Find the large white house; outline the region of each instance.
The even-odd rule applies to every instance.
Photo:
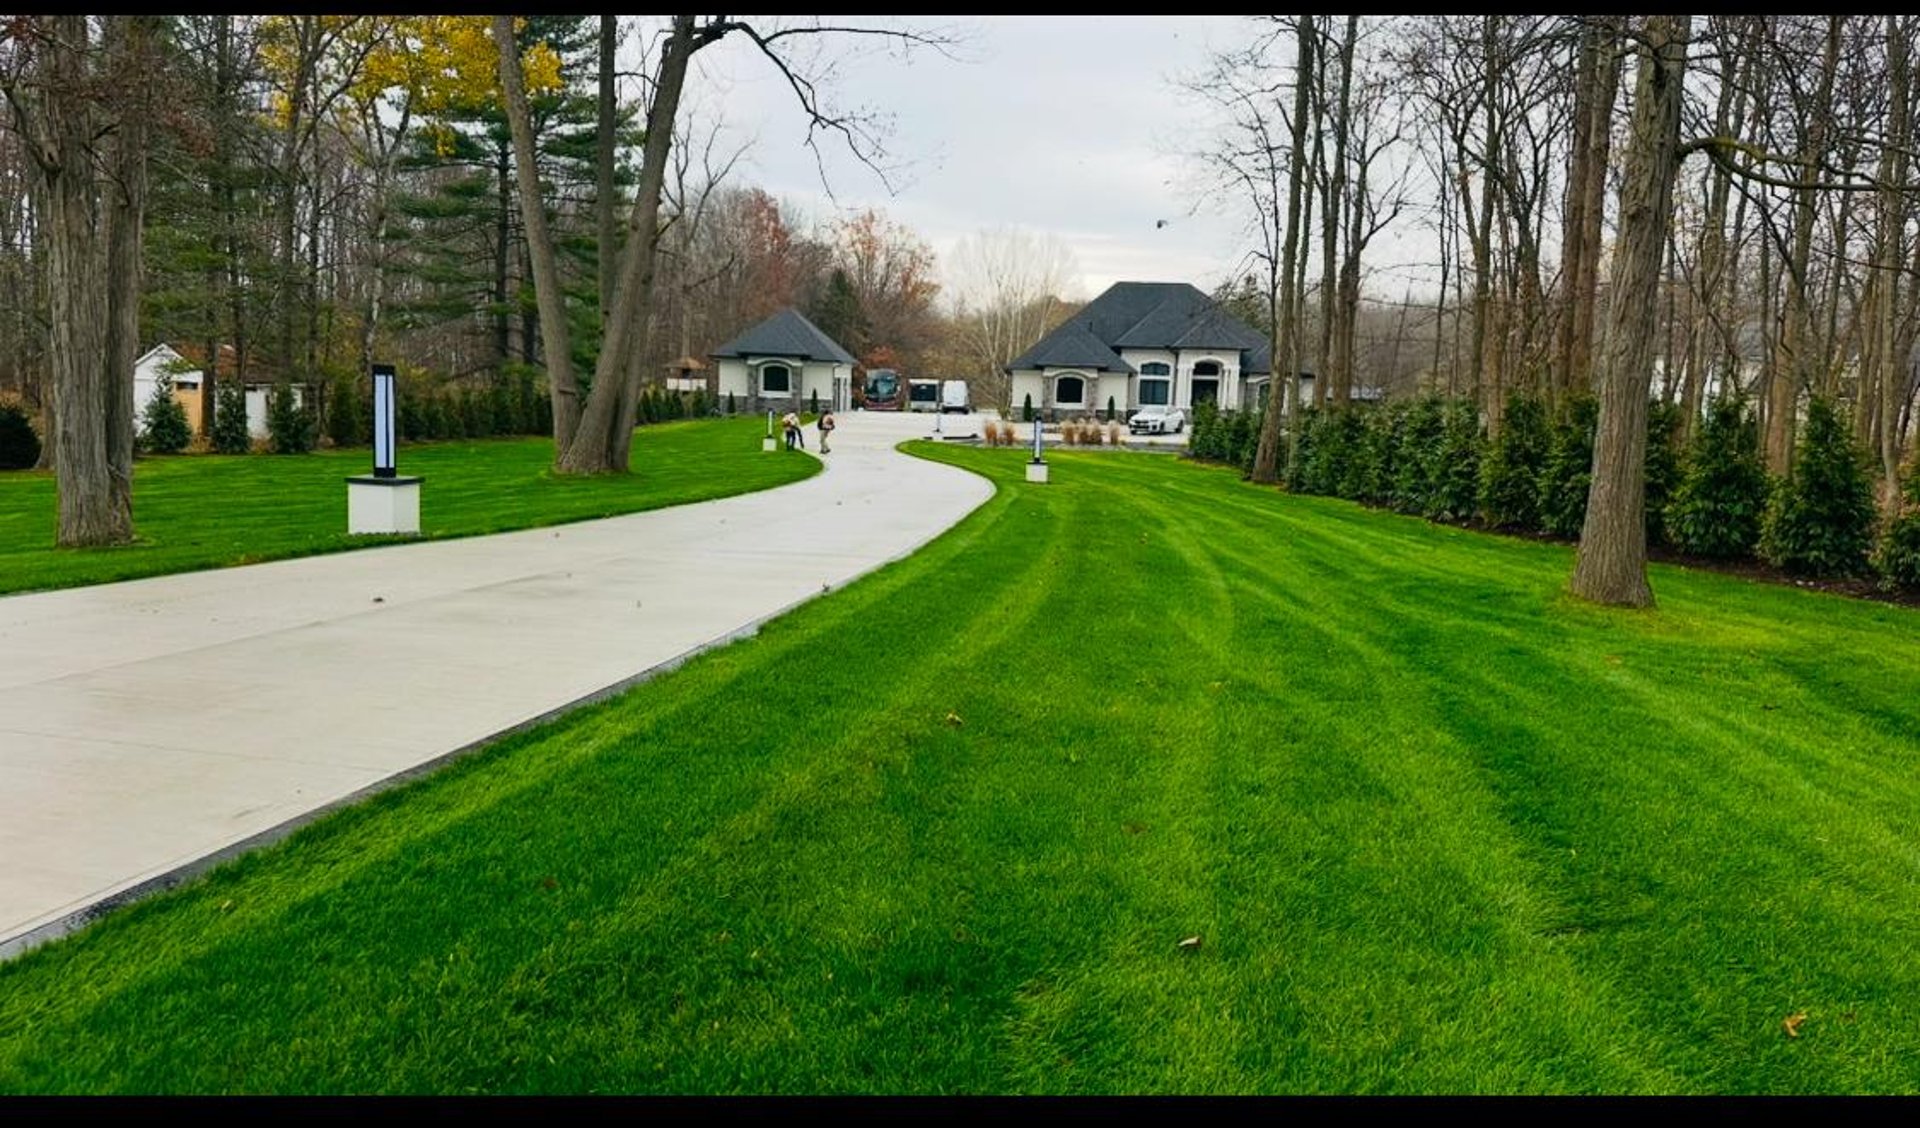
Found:
[[[854,357],[791,306],[776,313],[709,354],[716,361],[718,394],[724,399],[731,393],[739,410],[805,410],[813,402],[840,412],[850,410]]]
[[[1271,379],[1270,346],[1266,337],[1226,311],[1194,286],[1185,283],[1119,282],[1006,366],[1012,381],[1012,399],[1016,410],[1029,400],[1044,419],[1104,412],[1110,401],[1118,414],[1149,406],[1193,407],[1209,400],[1225,410],[1253,404],[1251,388]]]

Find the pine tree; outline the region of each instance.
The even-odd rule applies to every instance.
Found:
[[[1478,499],[1479,471],[1483,439],[1477,406],[1470,399],[1449,401],[1444,410],[1440,439],[1429,464],[1429,491],[1426,501],[1426,516],[1443,521],[1464,520],[1475,512]]]
[[[1906,469],[1903,481],[1902,499],[1905,503],[1900,514],[1888,522],[1875,554],[1874,565],[1885,586],[1911,591],[1920,590],[1920,458]]]

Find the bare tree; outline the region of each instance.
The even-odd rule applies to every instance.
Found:
[[[560,442],[556,411],[556,468],[565,473],[586,474],[625,471],[638,393],[638,367],[631,362],[636,336],[646,332],[655,280],[662,194],[675,123],[690,59],[700,50],[733,34],[744,36],[779,71],[810,120],[806,144],[814,147],[816,131],[839,133],[863,162],[885,178],[876,160],[880,151],[873,121],[859,115],[835,114],[823,106],[817,81],[801,71],[783,51],[794,39],[821,35],[875,37],[906,47],[929,46],[943,50],[949,39],[938,33],[820,24],[766,27],[734,17],[673,16],[651,80],[640,174],[615,277],[614,290],[592,386],[569,442]],[[503,82],[518,69],[517,47],[496,17],[495,37],[500,47]],[[534,268],[537,301],[558,305],[557,272]],[[536,179],[523,173],[519,207],[528,220],[542,208]],[[508,96],[518,151],[522,134],[530,132],[523,98],[517,110]],[[531,166],[530,151],[519,162]],[[549,341],[549,362],[556,347]]]
[[[948,260],[949,284],[958,297],[954,316],[960,338],[986,394],[977,398],[997,404],[1003,412],[1011,410],[1011,387],[1004,366],[1056,325],[1066,288],[1079,273],[1071,248],[1057,236],[1036,234],[1005,227],[980,231],[961,240]]]

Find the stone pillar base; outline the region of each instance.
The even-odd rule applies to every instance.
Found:
[[[1029,461],[1026,465],[1026,481],[1033,483],[1047,483],[1049,479],[1049,464],[1042,461]]]

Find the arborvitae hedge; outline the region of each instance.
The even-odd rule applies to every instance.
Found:
[[[1544,405],[1535,397],[1516,392],[1508,397],[1497,435],[1487,443],[1480,474],[1479,493],[1480,510],[1488,526],[1530,531],[1540,529],[1539,480],[1550,440]]]
[[[1680,405],[1654,400],[1649,403],[1647,422],[1647,443],[1644,466],[1645,498],[1645,518],[1648,544],[1663,545],[1670,542],[1666,514],[1680,479],[1682,458],[1679,442],[1679,428],[1685,412]]]
[[[1689,554],[1724,559],[1750,558],[1757,546],[1768,504],[1769,480],[1760,455],[1758,428],[1752,414],[1738,398],[1723,398],[1713,403],[1697,428],[1682,463],[1679,483],[1665,512],[1668,537],[1675,546]]]
[[[1395,511],[1412,514],[1424,514],[1431,492],[1431,469],[1435,465],[1442,439],[1444,422],[1442,401],[1436,397],[1426,396],[1413,402],[1407,409],[1398,430],[1388,502]]]
[[[1873,563],[1885,586],[1920,591],[1920,458],[1916,458],[1903,475],[1902,512],[1888,523],[1879,541]]]
[[[1813,398],[1790,475],[1776,489],[1762,534],[1762,554],[1769,562],[1791,573],[1817,577],[1850,577],[1866,573],[1873,544],[1874,507],[1871,481],[1863,454],[1850,428],[1828,400]]]
[[[1539,482],[1541,527],[1547,532],[1564,537],[1578,537],[1581,533],[1590,489],[1593,446],[1597,423],[1597,403],[1591,396],[1575,396],[1564,403],[1554,424]]]
[[[1453,400],[1444,407],[1441,436],[1429,464],[1429,492],[1426,501],[1426,515],[1439,520],[1463,520],[1473,515],[1477,507],[1479,488],[1479,467],[1483,441],[1477,405],[1469,400]]]

